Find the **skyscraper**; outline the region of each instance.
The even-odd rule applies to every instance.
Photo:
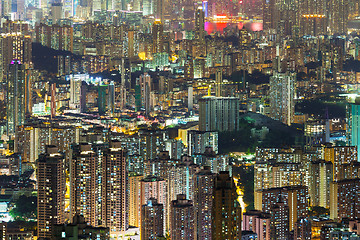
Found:
[[[216,97],[221,97],[222,95],[222,85],[223,81],[222,76],[222,68],[218,68],[216,69],[215,78],[215,85]]]
[[[308,165],[310,165],[310,169],[309,176],[310,174],[309,185],[309,191],[310,201],[312,206],[320,206],[328,209],[330,202],[330,185],[332,181],[333,177],[333,167],[331,162],[327,162],[323,160],[321,161],[312,162]]]
[[[202,8],[203,7],[198,7],[195,12],[195,36],[193,48],[193,57],[207,56],[206,55],[206,48],[204,48],[205,40],[205,14]]]
[[[346,179],[334,182],[331,183],[330,198],[330,218],[335,220],[350,219],[358,219],[360,216],[360,178],[354,179]]]
[[[149,114],[152,108],[151,101],[151,93],[152,87],[151,89],[152,81],[152,80],[149,74],[147,73],[143,73],[145,74],[140,75],[139,80],[137,81],[140,88],[140,92],[141,94],[140,96],[136,96],[141,98],[141,105],[145,110],[146,114]]]
[[[148,176],[146,177],[140,181],[140,202],[141,206],[147,203],[150,198],[155,198],[159,204],[163,204],[164,208],[164,222],[165,224],[168,219],[167,198],[166,181],[163,179],[158,177],[152,176]]]
[[[333,171],[332,169],[333,177],[332,181],[337,181],[345,179],[350,177],[346,176],[345,173],[347,173],[343,170],[352,163],[357,162],[358,156],[357,147],[355,146],[336,146],[332,147],[325,147],[324,150],[324,159],[325,161],[329,161],[332,163]]]
[[[1,80],[3,76],[9,69],[9,64],[15,59],[19,60],[21,64],[27,65],[31,63],[32,55],[32,43],[30,35],[25,35],[20,32],[13,32],[0,35],[0,53],[2,56],[0,59],[0,74]]]
[[[54,224],[62,224],[65,220],[65,176],[65,159],[63,154],[59,153],[56,146],[46,146],[46,153],[39,155],[37,171],[38,192],[37,215],[38,239],[51,239],[53,232],[52,232]]]
[[[348,128],[348,133],[350,136],[350,142],[351,146],[357,146],[357,149],[360,149],[360,104],[358,104],[358,98],[353,105],[352,103],[350,106],[350,110]],[[358,156],[358,161],[360,161],[360,153]]]
[[[204,27],[205,21],[205,14],[202,8],[203,7],[198,7],[195,12],[195,39],[198,43],[199,44],[203,44],[205,40],[205,25]]]
[[[206,148],[211,147],[213,151],[217,154],[218,152],[218,132],[216,131],[202,131],[190,130],[192,131],[188,131],[187,139],[188,145],[187,143],[188,150],[188,154],[189,156],[193,156],[197,154],[201,154],[205,153],[206,149]]]
[[[25,100],[25,66],[18,60],[13,60],[9,67],[9,73],[7,79],[7,131],[9,136],[14,136],[15,134],[16,127],[25,123],[25,107],[26,109]]]
[[[278,120],[282,122],[287,125],[291,125],[293,121],[295,109],[295,100],[294,102],[295,94],[295,86],[296,74],[288,72],[286,73],[280,73],[276,72],[270,79],[270,115],[273,119]]]
[[[152,29],[153,43],[153,49],[152,53],[159,53],[163,52],[163,23],[158,19],[155,21],[154,21]]]
[[[71,218],[76,215],[80,215],[84,216],[86,222],[88,222],[91,226],[96,227],[101,225],[99,216],[101,215],[101,202],[98,203],[101,191],[101,183],[98,182],[98,175],[101,174],[97,161],[98,159],[90,144],[84,143],[73,147],[73,152],[70,164],[70,212]]]
[[[193,92],[193,88],[194,87],[190,86],[188,88],[188,110],[190,113],[193,109],[193,97],[194,99]]]
[[[121,142],[117,141],[111,141],[108,149],[104,153],[102,164],[102,203],[102,219],[105,226],[110,228],[110,234],[121,235],[128,229],[128,192],[127,188],[128,184],[128,166],[125,151],[121,147]]]
[[[194,240],[194,209],[193,204],[191,200],[187,200],[185,195],[181,194],[178,195],[176,200],[172,201],[170,211],[170,236],[172,240],[182,240],[186,239],[189,240]]]
[[[241,208],[237,200],[238,196],[236,192],[236,187],[234,182],[232,178],[230,177],[229,172],[221,171],[219,175],[215,177],[214,182],[212,214],[212,239],[216,240],[220,239],[224,239],[228,240],[233,239],[241,239]]]
[[[329,10],[328,8],[329,14],[329,29],[331,34],[334,34],[339,33],[337,34],[347,33],[349,17],[349,2],[351,1],[345,0],[331,0],[328,2]]]
[[[240,102],[238,98],[232,97],[216,97],[209,96],[199,99],[199,131],[235,131],[239,130],[239,108]]]
[[[141,198],[141,188],[140,181],[141,181],[143,177],[142,175],[138,175],[134,172],[130,172],[129,179],[129,225],[131,226],[140,227],[141,225],[141,205],[142,207],[140,196]]]
[[[273,229],[270,236],[276,237],[273,239],[283,239],[289,236],[289,231],[291,231],[295,228],[295,224],[298,220],[308,218],[308,191],[306,186],[288,186],[290,187],[276,188],[266,189],[262,191],[262,211],[270,214],[272,218],[271,221],[271,228]]]
[[[213,195],[214,181],[215,175],[210,171],[210,167],[206,167],[196,173],[193,178],[194,184],[194,216],[195,214],[194,221],[194,229],[195,234],[194,239],[198,240],[207,239],[211,239],[212,236],[211,227]]]
[[[98,88],[98,110],[99,114],[104,115],[106,111],[106,91],[108,87],[107,85],[99,85]]]
[[[156,237],[163,237],[164,231],[164,206],[163,204],[159,204],[156,199],[152,198],[150,198],[145,205],[142,205],[141,214],[142,223],[141,226],[141,240],[156,239],[158,238]]]
[[[269,240],[270,238],[270,223],[271,219],[270,214],[255,210],[250,210],[243,214],[242,229],[244,231],[251,231],[257,234],[258,240]]]
[[[153,7],[155,7],[154,14],[155,14],[155,18],[160,20],[162,24],[163,23],[164,23],[165,7],[165,0],[156,0],[155,4],[157,4]]]

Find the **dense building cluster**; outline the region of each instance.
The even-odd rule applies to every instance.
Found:
[[[0,239],[122,239],[139,240],[160,239],[183,240],[297,240],[318,239],[323,240],[360,239],[360,95],[359,89],[360,67],[360,2],[356,0],[240,0],[169,1],[165,0],[0,0]]]

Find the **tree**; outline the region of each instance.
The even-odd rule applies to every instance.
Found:
[[[26,220],[30,218],[34,218],[36,217],[37,209],[37,197],[35,196],[30,196],[28,197],[24,195],[21,195],[15,202],[15,206],[11,209],[9,213],[12,218],[16,220]]]

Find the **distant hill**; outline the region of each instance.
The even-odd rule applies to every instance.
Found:
[[[58,63],[57,56],[61,55],[64,56],[72,56],[72,58],[79,58],[80,56],[74,54],[68,51],[63,51],[57,50],[44,46],[39,43],[32,43],[32,60],[34,64],[34,68],[40,70],[45,70],[50,73],[56,74],[57,72],[57,65]]]
[[[295,146],[293,145],[299,146],[303,144],[303,132],[301,128],[294,126],[290,126],[286,125],[279,121],[277,121],[261,114],[249,112],[239,116],[243,119],[255,125],[255,127],[260,127],[264,126],[268,128],[269,132],[266,137],[264,141],[258,146],[263,147],[284,147]]]

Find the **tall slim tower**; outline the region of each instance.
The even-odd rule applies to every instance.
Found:
[[[97,195],[101,189],[97,183],[97,173],[98,167],[96,163],[97,158],[95,153],[92,149],[92,145],[85,143],[87,144],[82,144],[73,146],[73,154],[70,163],[70,220],[76,215],[80,215],[84,216],[86,222],[90,224],[91,226],[96,227],[99,225],[99,220],[100,210],[98,202],[97,203],[99,197]]]
[[[123,235],[128,228],[128,192],[127,188],[128,184],[128,167],[125,151],[121,147],[121,142],[116,141],[112,141],[109,148],[104,153],[102,165],[102,169],[104,169],[102,176],[103,185],[102,186],[102,218],[105,226],[110,228],[110,234]]]
[[[210,167],[206,166],[196,174],[193,179],[194,181],[194,215],[195,215],[194,219],[195,238],[196,240],[207,239],[211,239],[212,235],[211,228],[212,211],[213,199],[213,191],[215,174],[210,171]]]
[[[59,153],[56,146],[47,146],[45,154],[40,154],[38,161],[37,175],[38,189],[37,216],[38,220],[37,224],[38,228],[38,239],[52,239],[53,224],[63,224],[65,219],[64,215],[65,211],[65,159],[63,154]]]
[[[360,149],[360,103],[360,99],[356,99],[355,103],[350,105],[349,124],[348,130],[348,134],[350,134],[350,142],[351,146],[357,146],[358,149]],[[358,161],[360,161],[360,154],[358,154]]]
[[[200,42],[198,43],[203,43],[205,40],[205,14],[201,6],[196,9],[195,16],[195,39]]]
[[[291,125],[293,121],[295,108],[295,100],[294,102],[295,94],[295,88],[296,74],[288,72],[286,73],[282,73],[276,72],[270,79],[270,115],[273,119],[278,120],[282,122],[287,125]]]
[[[7,81],[7,127],[8,135],[13,136],[15,135],[15,131],[17,126],[23,125],[25,122],[25,66],[21,64],[20,60],[13,60],[9,67],[9,71]]]
[[[51,118],[54,118],[56,115],[56,83],[52,83],[51,86]]]
[[[207,55],[206,54],[206,48],[204,48],[205,44],[205,14],[202,7],[198,7],[195,12],[195,43],[193,47],[194,47],[193,57],[198,57]]]
[[[153,49],[152,53],[159,53],[163,52],[163,24],[158,18],[155,22],[154,20],[152,31],[153,41]]]
[[[152,80],[149,74],[147,73],[145,73],[140,76],[139,80],[141,95],[141,103],[145,110],[147,116],[150,112],[152,107],[151,102],[151,84]]]
[[[194,240],[194,209],[193,204],[191,200],[187,200],[185,195],[182,194],[178,195],[176,200],[172,201],[171,205],[170,224],[170,236],[172,240],[181,240],[185,239],[190,240]]]
[[[143,178],[143,176],[142,175],[138,175],[134,172],[130,172],[129,179],[129,224],[130,226],[139,227],[141,226],[141,206],[142,206],[140,197],[141,195],[141,187],[140,182]]]
[[[188,110],[190,113],[193,109],[193,97],[194,99],[193,92],[193,88],[194,87],[190,86],[188,88]]]
[[[216,71],[215,76],[216,84],[215,82],[216,86],[215,84],[216,97],[221,97],[222,95],[222,77],[223,79],[222,74],[222,68],[217,68]]]
[[[229,172],[222,171],[215,179],[213,194],[214,198],[212,208],[212,239],[241,239],[241,208],[237,200],[238,196],[236,192],[236,187],[232,178],[230,177]]]
[[[349,18],[349,2],[351,1],[345,0],[330,0],[328,4],[329,8],[329,29],[331,34],[334,34],[339,33],[339,34],[348,32],[347,31],[347,26]]]
[[[156,0],[156,6],[155,6],[156,8],[154,12],[155,13],[155,17],[161,21],[161,23],[164,23],[165,6],[165,1],[163,0]]]

